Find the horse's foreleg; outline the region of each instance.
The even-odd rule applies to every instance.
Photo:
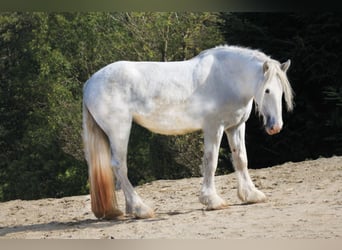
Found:
[[[247,203],[252,203],[263,202],[266,200],[266,196],[260,191],[255,187],[249,175],[247,166],[248,164],[246,149],[245,144],[245,123],[240,125],[240,126],[226,130],[226,133],[228,137],[230,147],[232,154],[233,164],[237,175],[238,183],[238,197],[243,201]]]
[[[210,129],[204,130],[204,147],[203,170],[202,168],[203,176],[203,182],[199,199],[202,204],[206,205],[209,210],[217,209],[221,209],[227,206],[226,202],[220,197],[218,195],[216,191],[214,179],[215,173],[217,166],[219,150],[221,140],[223,132],[223,127],[216,130],[212,128]]]
[[[125,196],[126,206],[126,213],[131,214],[138,218],[149,218],[154,216],[154,213],[152,209],[143,203],[142,199],[139,196],[135,191],[127,176],[127,152],[129,137],[131,127],[132,119],[119,119],[116,116],[116,120],[120,120],[118,124],[112,123],[113,131],[109,136],[110,140],[111,147],[112,153],[112,163],[115,173],[115,175],[121,185],[123,191]]]

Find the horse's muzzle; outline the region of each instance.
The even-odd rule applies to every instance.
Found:
[[[278,126],[273,126],[270,128],[266,128],[266,132],[270,135],[273,135],[279,133],[281,131],[282,127]]]
[[[281,131],[282,127],[282,121],[280,124],[275,122],[275,119],[268,116],[266,120],[266,131],[269,135],[273,135],[279,133]]]

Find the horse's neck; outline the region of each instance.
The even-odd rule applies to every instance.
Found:
[[[251,99],[249,98],[259,99],[260,94],[262,94],[263,79],[264,79],[262,68],[262,62],[259,61],[255,59],[255,60],[245,62],[240,62],[243,67],[242,71],[240,73],[241,94],[245,95],[244,98]]]
[[[257,67],[257,65],[255,69],[256,71],[255,78],[252,84],[254,88],[253,92],[255,93],[253,95],[255,99],[256,98],[261,94],[263,93],[264,78],[263,71],[261,66]]]

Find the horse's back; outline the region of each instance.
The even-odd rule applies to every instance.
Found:
[[[190,97],[194,92],[198,84],[194,79],[194,70],[195,66],[192,61],[168,62],[145,62],[119,61],[108,65],[96,72],[87,82],[85,89],[85,95],[95,96],[96,92],[97,97],[109,96],[124,99],[128,102],[139,102],[138,106],[142,106],[146,102],[154,101],[163,104],[175,105],[184,101]],[[87,92],[93,92],[94,94],[86,93]]]

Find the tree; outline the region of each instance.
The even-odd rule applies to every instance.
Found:
[[[182,60],[193,56],[200,50],[215,45],[222,40],[216,26],[219,19],[216,14],[206,13],[44,13],[13,13],[0,14],[0,61],[1,83],[0,89],[1,99],[0,142],[1,146],[0,181],[0,201],[18,198],[31,199],[46,197],[59,197],[87,192],[87,170],[82,151],[81,129],[82,88],[85,81],[96,71],[111,62],[123,59],[128,60]],[[165,162],[158,168],[152,168],[161,161],[150,150],[154,142],[167,145],[170,140],[152,134],[138,126],[133,125],[128,158],[130,169],[130,177],[135,185],[161,177],[160,173],[170,174],[173,168],[185,164],[178,161]],[[160,155],[178,155],[172,151],[182,154],[177,147],[172,148],[166,147]],[[190,140],[198,140],[197,134]],[[181,139],[177,144],[184,147]],[[188,174],[193,175],[190,165]],[[192,159],[198,155],[193,154]]]
[[[1,105],[2,109],[1,118],[3,131],[1,135],[1,140],[4,145],[1,157],[5,159],[1,164],[1,198],[6,200],[19,197],[27,199],[54,195],[61,196],[84,190],[84,171],[79,167],[85,164],[73,157],[73,152],[63,151],[64,144],[61,139],[65,128],[68,125],[71,133],[81,131],[76,127],[74,118],[80,111],[70,92],[69,86],[62,85],[70,80],[69,76],[70,64],[62,54],[51,44],[52,38],[49,31],[51,16],[45,13],[10,13],[1,15],[1,45],[1,72],[4,72],[1,78]],[[66,117],[66,110],[76,112]]]
[[[132,60],[149,60],[164,61],[185,60],[197,55],[201,50],[209,48],[223,42],[223,40],[217,25],[221,22],[216,13],[200,12],[196,13],[188,12],[132,12],[130,13],[118,13],[112,17],[118,22],[122,24],[128,35],[127,39],[129,42],[125,47],[131,54],[126,56]]]

